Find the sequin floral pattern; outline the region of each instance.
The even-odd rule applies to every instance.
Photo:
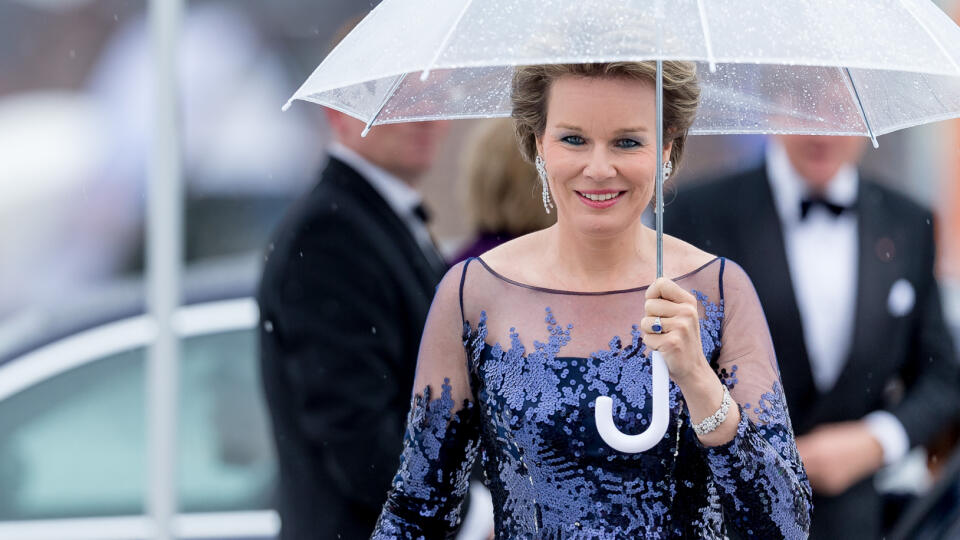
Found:
[[[597,434],[593,409],[597,396],[613,397],[616,425],[626,434],[644,430],[651,415],[651,363],[637,324],[640,314],[610,304],[632,305],[633,295],[642,297],[642,291],[618,291],[607,297],[550,296],[551,290],[501,288],[502,293],[516,293],[524,302],[510,304],[532,310],[538,303],[553,300],[560,305],[541,304],[539,333],[545,338],[524,340],[537,326],[527,321],[500,334],[490,324],[506,314],[496,302],[475,312],[475,327],[461,310],[459,341],[465,404],[455,408],[447,378],[440,398],[430,402],[430,387],[415,397],[401,466],[374,538],[441,538],[455,530],[457,506],[479,441],[482,469],[495,503],[496,538],[724,538],[731,530],[746,538],[804,538],[809,527],[810,489],[796,450],[783,396],[769,349],[727,320],[756,320],[739,316],[754,304],[733,299],[745,289],[732,281],[723,297],[723,260],[711,267],[715,286],[692,288],[701,306],[701,339],[705,355],[742,409],[736,437],[723,447],[703,448],[693,431],[682,393],[670,382],[670,427],[659,444],[642,454],[624,454],[607,447]],[[629,336],[612,333],[603,346],[592,349],[578,342],[582,332],[595,335],[605,312],[613,313],[618,328],[630,328]],[[468,282],[460,276],[460,295],[470,302],[471,285],[482,288],[483,281]],[[746,391],[755,388],[759,378],[768,390],[759,394]],[[564,318],[585,313],[594,317],[577,321]],[[480,295],[477,305],[489,298],[505,298]],[[491,336],[506,335],[504,343]],[[750,384],[737,383],[747,376]]]
[[[393,482],[392,492],[403,496],[389,496],[377,528],[376,538],[443,538],[459,524],[462,499],[467,492],[469,475],[477,450],[477,423],[473,404],[468,402],[455,412],[450,386],[444,382],[441,395],[432,401],[430,387],[414,397],[408,418],[400,469]]]

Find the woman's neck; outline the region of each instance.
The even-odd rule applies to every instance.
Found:
[[[586,235],[561,222],[550,229],[550,236],[546,246],[546,257],[553,279],[558,281],[559,288],[584,291],[599,291],[629,288],[646,281],[652,282],[655,277],[655,232],[638,222],[619,234],[608,236],[596,236]]]

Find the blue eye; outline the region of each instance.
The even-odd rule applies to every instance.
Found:
[[[585,144],[585,140],[581,137],[577,135],[570,135],[561,138],[561,141],[571,145],[578,146]]]
[[[632,139],[619,139],[616,143],[616,147],[624,149],[630,149],[639,147],[644,146],[640,142]]]

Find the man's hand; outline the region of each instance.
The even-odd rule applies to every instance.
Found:
[[[841,494],[858,481],[876,472],[883,464],[883,449],[862,420],[821,425],[809,433],[796,439],[796,444],[813,489],[818,494],[832,496]]]

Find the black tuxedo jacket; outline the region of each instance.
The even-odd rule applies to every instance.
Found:
[[[258,297],[261,313],[261,366],[263,385],[272,420],[279,465],[278,505],[284,539],[369,539],[393,477],[398,468],[419,343],[429,306],[444,269],[431,265],[408,228],[364,178],[341,161],[331,158],[315,188],[292,208],[276,232],[268,253]]]
[[[891,411],[905,427],[911,445],[923,444],[957,412],[960,401],[960,379],[950,337],[943,318],[939,290],[933,274],[935,250],[931,214],[906,198],[870,181],[860,180],[857,208],[859,250],[854,333],[849,356],[834,387],[824,394],[815,387],[787,259],[780,221],[764,166],[754,170],[683,190],[664,212],[665,231],[705,250],[737,261],[750,275],[763,306],[776,351],[793,426],[798,436],[821,424],[859,419],[878,408]],[[837,498],[814,497],[812,538],[880,538],[881,503],[870,478],[858,484]],[[892,285],[905,278],[915,290],[915,304],[905,315],[893,315],[886,306]]]

